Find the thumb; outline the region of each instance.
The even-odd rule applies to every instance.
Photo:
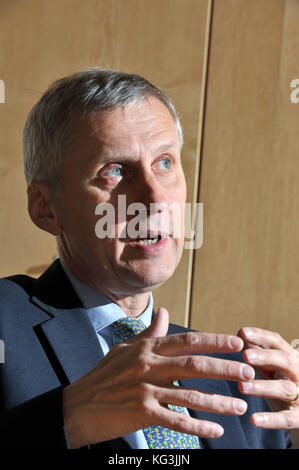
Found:
[[[164,308],[159,308],[155,317],[151,325],[145,330],[143,332],[132,338],[131,338],[130,342],[141,339],[142,338],[148,338],[161,337],[166,336],[168,330],[169,324],[169,315],[168,311]]]

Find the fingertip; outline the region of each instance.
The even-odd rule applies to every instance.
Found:
[[[157,310],[157,312],[152,323],[148,329],[147,334],[154,337],[165,336],[167,333],[169,325],[169,316],[168,312],[165,308],[161,307]]]
[[[220,425],[216,424],[214,426],[213,433],[214,435],[213,436],[214,438],[218,438],[222,437],[224,433],[224,429]]]
[[[244,327],[242,327],[242,329],[241,327],[237,333],[237,336],[243,339],[244,339],[245,333]]]
[[[254,380],[255,376],[255,370],[250,365],[244,364],[241,367],[241,373],[243,377],[243,381],[250,381]]]
[[[242,393],[244,393],[244,385],[243,387],[244,382],[242,381],[241,381],[237,383],[238,390]]]
[[[236,336],[231,336],[230,339],[230,343],[231,349],[237,352],[241,351],[244,347],[244,343],[242,339]]]
[[[263,427],[263,425],[265,422],[265,416],[260,414],[261,413],[254,413],[251,417],[251,421],[254,426],[257,427]]]
[[[160,307],[157,312],[156,318],[157,317],[158,317],[157,319],[161,325],[161,323],[162,323],[168,331],[169,319],[169,314],[167,309],[163,307]]]
[[[162,316],[161,315],[168,318],[169,320],[169,314],[167,309],[163,307],[160,307],[157,312],[157,316],[158,315]]]

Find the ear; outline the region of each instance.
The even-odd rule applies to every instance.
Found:
[[[32,220],[37,227],[50,233],[57,236],[62,232],[62,228],[59,223],[54,203],[55,199],[53,192],[46,183],[33,181],[27,186],[28,204],[28,212]]]

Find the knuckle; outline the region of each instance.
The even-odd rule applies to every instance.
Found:
[[[194,390],[192,390],[188,392],[188,402],[190,407],[192,408],[197,406],[199,402],[200,396],[198,392]]]
[[[139,393],[142,399],[143,398],[147,398],[151,396],[152,396],[152,388],[151,384],[150,384],[146,382],[141,382],[139,385]]]
[[[193,332],[187,332],[189,333],[185,333],[185,342],[187,346],[192,348],[194,346],[198,344],[199,340],[199,338],[197,334]]]
[[[112,350],[116,352],[117,352],[121,350],[122,350],[128,346],[125,342],[123,342],[121,343],[116,344],[111,348],[111,352]]]
[[[295,428],[296,421],[292,412],[286,414],[286,429],[291,429]]]
[[[278,344],[280,344],[283,340],[283,338],[281,336],[278,332],[274,332],[273,334],[275,339]]]
[[[220,399],[218,402],[218,407],[217,405],[218,410],[221,414],[225,414],[227,411],[227,404],[225,400],[224,399]]]
[[[187,368],[192,372],[197,372],[200,366],[201,369],[203,365],[203,360],[193,356],[189,356],[187,359],[186,364]]]
[[[148,351],[149,347],[149,341],[147,338],[143,338],[139,340],[136,343],[136,347],[137,351],[141,352],[142,353]]]
[[[153,406],[152,402],[149,398],[145,398],[145,399],[139,401],[139,410],[143,416],[148,416],[148,417],[152,416],[153,412]]]
[[[229,362],[225,361],[224,360],[221,364],[220,368],[221,370],[221,375],[228,377],[232,375],[232,366]]]
[[[137,394],[138,398],[137,402],[139,403],[139,407],[140,409],[143,413],[147,414],[152,410],[153,406],[153,399],[151,386],[148,384],[143,382],[139,384],[139,385]]]
[[[298,364],[299,360],[299,356],[298,351],[294,350],[288,353],[288,358],[287,358],[290,365],[293,365],[291,366]]]
[[[176,430],[181,430],[182,428],[182,426],[184,426],[188,423],[189,419],[188,416],[183,413],[179,413],[177,411],[173,417],[173,423]]]
[[[208,431],[206,423],[202,422],[199,421],[197,425],[197,432],[199,436],[203,436],[207,435]]]
[[[150,371],[151,367],[150,365],[148,356],[145,354],[140,354],[138,357],[134,366],[137,375],[145,376],[143,375],[145,375]]]
[[[223,335],[216,334],[214,338],[214,343],[217,348],[222,348],[226,339]]]

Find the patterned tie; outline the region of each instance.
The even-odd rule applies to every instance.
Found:
[[[164,449],[199,449],[200,447],[197,436],[182,433],[165,428],[161,426],[157,426],[153,425],[144,429],[143,430],[147,442],[150,449],[155,449],[159,448]],[[142,332],[146,327],[141,320],[134,318],[126,317],[114,322],[111,326],[112,330],[124,341],[129,339],[133,336]],[[187,412],[186,408],[173,405],[168,405],[169,409],[178,412],[185,413]],[[174,385],[178,386],[178,382],[174,382]]]

